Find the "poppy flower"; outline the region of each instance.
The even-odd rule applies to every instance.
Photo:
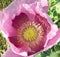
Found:
[[[3,9],[3,15],[4,13],[3,20],[4,22],[2,24],[2,30],[5,34],[7,36],[6,39],[10,45],[10,49],[8,49],[4,55],[1,57],[20,57],[27,56],[31,56],[31,57],[35,55],[36,53],[44,51],[50,48],[54,45],[59,41],[60,37],[59,34],[60,36],[60,29],[58,29],[57,25],[53,23],[53,22],[50,18],[47,13],[49,7],[48,5],[48,1],[46,0],[27,0],[29,1],[25,0],[24,1],[22,0],[14,0],[7,8]]]

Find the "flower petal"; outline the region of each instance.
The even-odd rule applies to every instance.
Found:
[[[41,0],[20,0],[26,4],[31,4],[39,1]]]
[[[46,50],[50,48],[54,45],[57,44],[58,41],[59,43],[60,39],[60,29],[59,29],[54,37],[47,42],[47,45],[46,45],[44,50]]]
[[[58,30],[58,28],[56,24],[54,23],[53,22],[49,16],[40,8],[39,9],[38,4],[37,2],[37,6],[35,10],[39,15],[43,17],[47,20],[51,27],[51,29],[47,36],[47,38],[46,42],[44,46],[46,46],[46,44],[48,40],[53,38],[56,34],[56,33]]]
[[[26,22],[30,19],[28,17],[25,13],[21,13],[21,14],[15,17],[13,21],[12,19],[12,26],[17,29],[25,22]]]
[[[8,16],[10,19],[14,19],[12,18],[16,17],[14,16],[18,14],[21,8],[19,7],[20,3],[20,1],[18,0],[14,0],[9,6],[3,9],[3,12],[8,14]],[[19,8],[20,8],[20,9],[19,10]]]
[[[8,49],[3,55],[2,57],[23,57],[19,55],[18,55],[14,53],[13,53],[11,49]]]
[[[30,8],[30,5],[27,4],[28,6],[25,6],[25,4],[24,4],[24,7],[23,7],[23,3],[25,2],[23,0],[15,0],[7,7],[5,9],[3,9],[4,14],[7,14],[9,19],[14,19],[14,18],[16,15],[19,15],[22,12],[26,13],[26,10],[31,12],[32,14],[33,10]],[[24,8],[22,9],[22,8]]]
[[[4,57],[25,57],[23,56],[18,55],[14,53],[13,53],[11,49],[9,49],[1,56]],[[33,55],[31,56],[25,56],[28,57],[33,57]],[[23,53],[23,55],[24,55],[24,54]]]
[[[16,29],[12,27],[12,22],[9,18],[9,20],[5,20],[7,21],[3,23],[5,24],[2,25],[2,29],[4,32],[5,33],[9,36],[12,37],[10,36],[15,36],[16,34]]]
[[[19,55],[24,56],[28,56],[28,52],[27,54],[28,50],[27,52],[28,48],[24,47],[18,48],[12,44],[11,43],[11,48],[14,53]],[[23,54],[24,54],[25,55],[23,55]]]
[[[48,1],[49,0],[41,0],[41,2],[40,2],[43,9],[47,12],[49,8]]]
[[[44,10],[45,11],[47,12],[49,8],[48,1],[49,0],[19,0],[22,2],[20,3],[30,4],[34,5],[32,4],[39,2],[39,6],[41,6]],[[35,4],[34,6],[36,6]]]

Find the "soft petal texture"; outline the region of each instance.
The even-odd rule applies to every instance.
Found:
[[[18,55],[14,53],[13,53],[11,49],[9,49],[1,56],[4,57],[24,57],[19,55]],[[27,57],[33,57],[33,55],[31,56],[24,56]]]
[[[50,17],[40,8],[39,7],[37,2],[37,5],[35,9],[36,12],[47,20],[51,27],[51,29],[49,33],[47,34],[47,38],[46,42],[44,46],[47,44],[48,40],[53,38],[56,34],[56,33],[58,30],[58,28],[56,24],[54,24]]]
[[[58,43],[60,40],[60,27],[59,29],[54,37],[47,42],[47,45],[46,45],[44,50],[48,50],[50,48],[54,45]]]
[[[35,2],[39,2],[39,6],[41,6],[44,10],[45,11],[47,12],[49,8],[48,1],[49,0],[20,0],[21,3],[32,4],[37,3]]]
[[[49,0],[41,0],[41,2],[40,2],[43,9],[47,12],[49,8],[48,1]]]
[[[14,35],[12,36],[16,35],[16,30],[10,25],[12,24],[11,20],[7,20],[6,23],[4,23],[3,27],[6,27],[4,28],[3,29],[8,36],[10,36]],[[8,26],[8,24],[9,24],[9,25]]]
[[[10,49],[6,51],[5,54],[4,53],[2,57],[23,57],[18,55],[17,55],[10,50],[12,49]]]
[[[27,56],[28,56],[28,52],[27,54],[28,48],[24,47],[18,48],[14,46],[14,45],[10,43],[12,45],[10,46],[13,52],[22,56]],[[23,55],[23,54],[24,54],[25,55]]]
[[[13,25],[11,25],[15,27],[13,28],[17,28],[16,29],[20,27],[23,23],[29,20],[28,16],[26,14],[22,13],[17,16],[15,18],[12,22]]]
[[[44,12],[46,9],[46,13],[49,8],[48,1],[46,0],[15,0],[6,8],[2,10],[6,11],[6,13],[8,13],[12,16],[14,17],[16,13],[17,15],[19,10],[20,11],[19,9],[20,5],[24,4],[24,3],[30,5],[31,4],[31,5],[35,4],[33,5],[36,6],[36,3],[39,2],[39,5],[38,6],[43,8]],[[18,6],[18,7],[17,8],[17,6]],[[10,9],[11,8],[13,9]],[[15,10],[16,10],[16,11],[15,12]],[[15,13],[15,14],[14,15],[14,13]],[[10,16],[10,18],[11,18],[11,17]],[[29,4],[29,3],[30,3],[30,4]]]

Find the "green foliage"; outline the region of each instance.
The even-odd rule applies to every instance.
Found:
[[[8,46],[6,39],[2,36],[2,33],[0,33],[0,57],[1,57],[2,54],[7,50]]]
[[[59,28],[60,28],[60,0],[48,0],[49,2],[50,8],[48,12],[49,16],[50,16],[54,23],[56,23]],[[50,49],[46,51],[39,53],[35,56],[33,57],[60,57],[60,41],[58,44],[54,46]],[[0,32],[0,57],[1,57],[2,54],[7,50],[8,46],[8,45],[5,39]],[[2,9],[6,7],[7,5],[8,7],[8,3],[9,4],[13,1],[11,0],[0,0],[0,9]]]
[[[0,9],[2,9],[9,5],[12,1],[13,0],[0,0]]]
[[[48,13],[51,18],[54,22],[55,23],[56,23],[59,28],[60,26],[60,0],[49,0],[50,9],[49,9]]]

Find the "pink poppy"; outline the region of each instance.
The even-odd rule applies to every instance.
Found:
[[[27,56],[33,57],[36,53],[44,51],[50,48],[58,42],[59,42],[60,38],[60,29],[58,29],[57,25],[53,23],[51,19],[50,18],[47,13],[48,9],[48,1],[46,0],[27,0],[29,1],[25,0],[24,1],[22,0],[14,0],[8,7],[3,10],[3,14],[4,14],[3,20],[4,22],[2,24],[2,30],[7,36],[6,38],[8,42],[10,45],[10,49],[9,49],[4,53],[2,57],[22,57],[24,56],[29,57]]]

